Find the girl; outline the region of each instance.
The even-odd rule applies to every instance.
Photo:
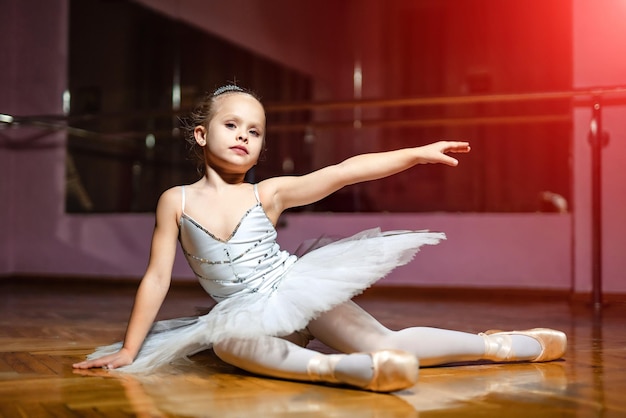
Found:
[[[547,361],[560,358],[565,353],[566,337],[562,332],[546,329],[475,334],[421,327],[390,331],[350,300],[399,265],[409,262],[421,245],[434,244],[445,237],[442,233],[369,230],[311,251],[300,258],[279,249],[274,226],[284,209],[314,203],[347,185],[382,178],[407,169],[417,164],[440,163],[455,167],[459,162],[446,153],[466,153],[471,150],[467,142],[439,142],[420,147],[356,156],[304,176],[271,178],[254,185],[244,182],[244,176],[257,162],[265,141],[265,111],[259,100],[251,93],[237,86],[226,86],[216,90],[198,110],[196,123],[190,128],[193,141],[201,148],[205,175],[196,183],[167,190],[159,200],[148,268],[139,286],[124,341],[98,350],[74,367],[81,369],[100,367],[138,372],[145,371],[211,347],[223,361],[254,373],[280,378],[349,385],[368,390],[388,393],[415,385],[419,367],[466,361]],[[153,322],[170,286],[177,238],[193,271],[205,289],[218,304],[205,316]],[[344,354],[326,355],[304,348],[313,337]]]

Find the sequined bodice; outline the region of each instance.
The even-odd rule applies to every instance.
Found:
[[[183,212],[180,221],[179,241],[189,265],[205,290],[217,301],[248,292],[269,292],[278,285],[286,271],[295,262],[296,257],[280,249],[276,241],[277,235],[275,228],[268,218],[260,202],[247,211],[230,237],[226,240],[219,239],[192,218]]]

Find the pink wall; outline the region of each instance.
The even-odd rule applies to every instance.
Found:
[[[575,113],[575,170],[576,210],[573,215],[529,214],[442,214],[353,215],[295,214],[285,216],[286,226],[279,231],[281,244],[294,250],[299,242],[325,232],[343,236],[368,227],[381,226],[385,229],[426,228],[445,231],[450,239],[436,247],[424,249],[415,262],[398,270],[386,282],[396,284],[416,284],[426,286],[476,286],[510,288],[542,288],[584,291],[590,290],[589,261],[588,170],[586,138],[589,114],[582,108]],[[69,275],[100,277],[139,277],[146,265],[153,218],[149,215],[69,216],[63,213],[64,175],[63,134],[49,134],[34,142],[38,148],[25,145],[42,131],[14,129],[0,131],[0,218],[10,220],[0,227],[0,275],[22,274]],[[0,19],[0,35],[11,40],[0,61],[0,75],[6,87],[0,97],[0,113],[25,114],[61,114],[61,95],[66,85],[67,0],[32,1],[12,2]],[[141,0],[180,16],[209,24],[223,36],[287,63],[307,69],[322,79],[331,72],[322,66],[335,64],[310,63],[305,49],[309,35],[325,36],[305,15],[299,23],[282,20],[285,25],[254,31],[249,28],[261,3],[239,0],[239,7],[192,1]],[[622,108],[613,108],[606,114],[606,127],[612,134],[611,152],[605,152],[605,241],[605,291],[626,292],[626,286],[619,276],[626,262],[620,254],[626,235],[622,212],[626,193],[611,168],[623,167],[626,142],[620,140],[624,134]],[[602,57],[626,56],[615,52],[625,50],[626,36],[615,37],[611,34],[622,30],[618,20],[609,15],[624,14],[622,1],[601,0],[608,6],[602,10],[593,9],[589,2],[575,0],[576,86],[624,82],[625,68],[623,62],[597,67],[586,61],[594,44],[581,39],[583,29],[592,28],[610,45]],[[174,276],[193,281],[182,258],[178,256]],[[262,11],[281,21],[285,9]],[[355,57],[347,57],[340,68],[350,69]],[[215,8],[205,15],[197,13],[201,6]],[[571,245],[574,232],[577,240],[573,259]],[[368,55],[364,65],[377,62]],[[322,93],[328,86],[317,87]]]
[[[574,0],[574,88],[586,89],[597,86],[626,85],[626,2],[619,0],[599,0],[592,2],[584,0]],[[623,171],[626,164],[626,106],[605,106],[603,113],[604,130],[610,134],[610,142],[603,152],[603,203],[603,265],[603,289],[609,293],[626,293],[626,281],[622,278],[626,267],[624,252],[626,245],[626,220],[624,216],[626,205],[626,188]],[[588,138],[591,109],[578,107],[574,114],[574,216],[575,243],[574,260],[574,288],[581,293],[592,289],[591,257],[591,151]]]
[[[0,243],[1,254],[0,273],[22,272],[27,265],[46,265],[51,249],[55,246],[54,233],[56,225],[63,215],[64,171],[63,165],[65,152],[64,135],[36,129],[17,128],[0,131],[0,190],[2,229]],[[63,0],[46,2],[28,1],[7,3],[1,12],[0,33],[4,41],[1,48],[0,77],[4,82],[0,97],[0,113],[19,115],[60,114],[62,93],[66,87],[67,35],[67,3]]]

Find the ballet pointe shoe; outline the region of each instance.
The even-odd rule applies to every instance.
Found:
[[[373,374],[371,380],[365,384],[361,385],[350,385],[366,390],[385,393],[397,391],[408,388],[416,384],[418,376],[419,364],[417,357],[407,352],[396,350],[381,350],[366,354],[371,357]],[[346,384],[346,382],[339,381],[334,374],[335,365],[346,355],[339,354],[337,355],[321,355],[314,358],[309,362],[307,369],[308,375],[311,381],[318,382],[322,381],[327,383],[342,384]]]
[[[504,332],[497,330],[490,330],[479,334],[485,341],[485,359],[496,361],[512,362],[517,361],[542,362],[555,360],[561,358],[565,353],[567,345],[567,337],[563,332],[546,328],[536,328],[528,330]],[[541,351],[538,356],[530,360],[517,358],[512,346],[511,335],[521,335],[533,338],[538,341],[541,347]]]
[[[369,384],[364,387],[364,389],[377,392],[393,392],[408,388],[416,384],[418,378],[419,366],[419,362],[416,356],[407,352],[396,350],[383,350],[370,353],[373,365],[373,377]]]

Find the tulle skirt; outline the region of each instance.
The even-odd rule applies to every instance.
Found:
[[[409,263],[422,245],[433,245],[446,238],[443,233],[423,231],[394,231],[382,232],[378,229],[371,229],[311,250],[299,258],[269,291],[242,293],[220,302],[207,314],[202,316],[159,321],[154,324],[133,364],[117,369],[129,372],[145,372],[209,348],[214,344],[229,338],[254,338],[260,336],[285,336],[306,328],[307,324],[321,314],[359,294],[397,267]],[[121,348],[122,342],[99,348],[87,358],[92,359],[116,352]]]

